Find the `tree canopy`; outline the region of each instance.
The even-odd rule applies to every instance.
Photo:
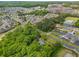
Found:
[[[24,56],[28,57],[32,56],[33,57],[43,56],[44,57],[57,55],[53,53],[55,52],[58,53],[55,51],[59,51],[59,48],[62,48],[59,46],[63,46],[61,44],[57,43],[55,43],[59,45],[58,46],[54,46],[54,45],[49,46],[49,45],[45,43],[45,45],[40,45],[39,43],[40,33],[38,32],[36,27],[30,24],[28,24],[24,26],[18,26],[14,31],[10,32],[7,33],[2,39],[2,41],[0,41],[0,56],[4,56],[7,57],[11,56],[16,57],[24,57]]]
[[[37,10],[33,11],[27,14],[32,14],[42,16],[46,15],[48,12],[47,10]]]
[[[74,26],[79,27],[79,19],[74,25]]]

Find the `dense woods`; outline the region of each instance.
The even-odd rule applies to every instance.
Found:
[[[39,29],[43,31],[46,32],[53,31],[51,30],[55,29],[56,24],[63,24],[64,20],[65,22],[65,17],[67,17],[67,16],[63,14],[58,17],[56,18],[45,19],[41,22],[37,23],[38,30]]]
[[[8,1],[10,2],[7,1],[5,2],[0,2],[0,7],[28,7],[26,8],[39,6],[43,7],[47,7],[49,3],[52,3],[50,2],[22,2],[24,1],[20,2],[21,1],[17,2],[13,1],[15,2]]]
[[[36,27],[32,26],[34,25],[28,24],[26,27],[26,25],[23,27],[20,26],[18,27],[12,32],[7,33],[6,36],[4,36],[2,41],[0,41],[0,56],[7,56],[5,57],[12,56],[21,56],[19,57],[24,56],[35,56],[33,57],[40,56],[45,56],[43,57],[48,56],[55,56],[56,54],[59,50],[60,48],[61,50],[62,46],[60,43],[56,43],[56,45],[53,45],[49,46],[48,44],[42,45],[39,44],[40,33],[37,31]]]
[[[1,1],[0,3],[0,7],[32,7],[36,6],[47,7],[48,5],[49,4],[54,3],[58,4],[56,3],[62,4],[63,2],[62,1],[58,1],[57,3],[57,1],[51,2],[36,2],[38,1],[32,2],[34,1],[31,2],[27,1],[29,2],[21,1],[22,2],[18,1],[19,2],[15,1],[17,2],[13,1],[12,2],[10,1],[4,1],[6,2]],[[65,4],[63,5],[67,7],[71,5],[69,4],[73,4],[71,3],[75,4],[79,4],[78,2],[74,1],[75,2],[71,1],[73,2],[66,2],[68,1],[64,2]]]
[[[37,25],[38,29],[39,29],[46,32],[53,30],[55,27],[55,21],[54,23],[55,19],[45,19],[41,22],[37,23]]]

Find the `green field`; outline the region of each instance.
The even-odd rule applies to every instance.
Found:
[[[65,18],[65,20],[79,20],[79,18],[75,17],[69,17]]]

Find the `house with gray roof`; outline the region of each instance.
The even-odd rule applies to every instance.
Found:
[[[0,33],[7,31],[14,27],[15,27],[16,23],[11,17],[7,16],[2,16],[1,19],[2,24],[0,26]]]

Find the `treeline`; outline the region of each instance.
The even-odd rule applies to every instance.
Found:
[[[28,7],[26,8],[38,6],[45,7],[47,7],[49,3],[52,3],[50,2],[36,2],[30,1],[32,2],[20,1],[22,2],[18,1],[11,1],[13,2],[9,1],[4,1],[6,2],[0,2],[0,7]]]
[[[50,1],[44,2],[39,1],[41,2],[33,1],[26,1],[28,2],[24,1],[7,1],[3,2],[5,1],[0,1],[0,7],[29,7],[27,8],[32,7],[39,6],[43,7],[47,7],[49,3],[50,4],[60,4],[64,3],[65,8],[66,7],[71,5],[72,3],[72,5],[77,4],[79,4],[78,2],[70,2],[72,1],[68,2],[58,1],[52,1],[54,2]]]

